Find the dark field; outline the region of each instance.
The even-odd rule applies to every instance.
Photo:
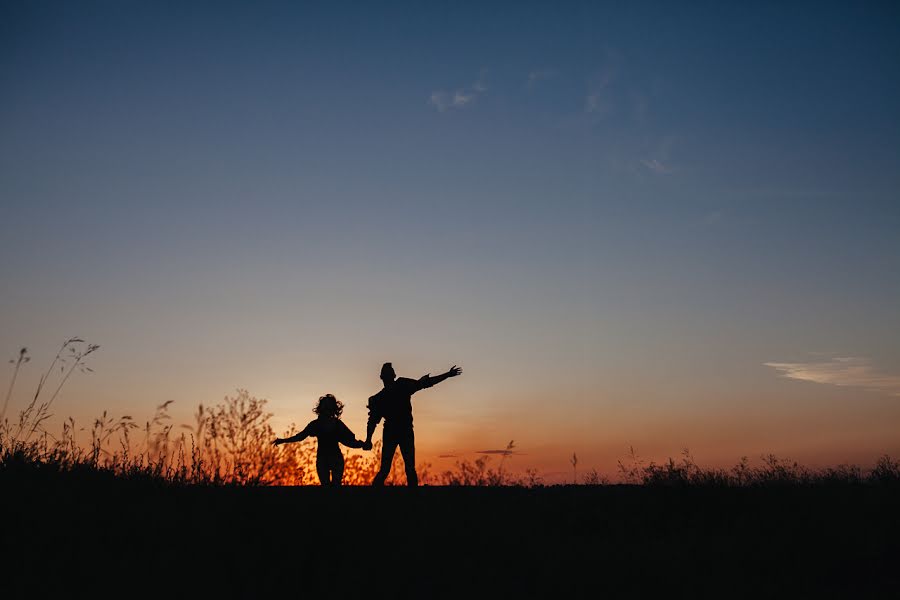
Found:
[[[900,487],[865,485],[798,485],[740,488],[619,486],[517,487],[345,488],[164,487],[157,483],[55,474],[36,478],[5,472],[0,479],[3,502],[4,597],[94,596],[255,597],[276,593],[299,597],[344,597],[361,594],[372,597],[476,597],[551,596],[627,597],[660,593],[728,597],[897,597],[900,592]]]

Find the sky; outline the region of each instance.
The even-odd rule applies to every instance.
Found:
[[[465,373],[414,397],[418,457],[440,469],[516,441],[511,468],[537,467],[550,481],[568,476],[573,451],[583,467],[611,474],[630,448],[645,459],[662,460],[688,448],[702,465],[727,465],[773,452],[812,465],[873,462],[880,454],[900,455],[900,165],[900,11],[895,3],[567,3],[109,2],[5,2],[0,9],[0,346],[12,359],[24,345],[34,359],[21,372],[10,410],[20,409],[62,340],[75,335],[102,346],[89,360],[93,373],[73,375],[53,408],[85,424],[102,411],[146,417],[169,399],[177,421],[187,422],[198,403],[213,404],[242,388],[267,401],[278,429],[308,421],[317,396],[334,392],[346,405],[344,422],[364,436],[367,397],[379,390],[379,366],[391,360],[400,376],[417,377],[460,365]]]

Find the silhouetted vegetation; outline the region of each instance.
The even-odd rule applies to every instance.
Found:
[[[65,420],[57,437],[46,428],[52,406],[73,371],[90,372],[85,360],[100,347],[75,337],[65,340],[48,369],[41,375],[36,391],[13,423],[6,417],[0,423],[0,471],[86,474],[127,479],[149,479],[167,484],[263,486],[280,485],[317,485],[314,441],[277,446],[270,444],[276,437],[265,402],[242,390],[210,408],[199,404],[192,423],[175,426],[169,413],[171,401],[164,402],[142,426],[130,415],[114,418],[103,412],[86,431],[91,441],[84,443],[78,440],[80,429],[72,418]],[[731,469],[701,468],[686,449],[678,461],[671,458],[661,464],[643,461],[631,448],[628,460],[618,462],[618,483],[649,486],[696,486],[739,487],[772,485],[861,484],[896,485],[900,480],[900,462],[884,455],[869,471],[854,465],[841,465],[815,470],[769,454],[753,467],[745,457]],[[504,468],[506,459],[514,453],[515,443],[511,440],[502,452],[498,467],[492,469],[489,456],[457,461],[454,468],[433,474],[430,463],[417,465],[421,482],[429,485],[538,487],[545,484],[540,474],[531,468],[518,475]],[[347,452],[345,458],[344,485],[369,485],[380,467],[380,442],[369,452]],[[30,361],[25,347],[18,354],[4,404],[8,406],[21,365]],[[582,476],[580,485],[596,486],[614,483],[594,468]],[[389,482],[406,482],[401,457],[394,461]],[[578,483],[578,458],[574,452],[571,459],[573,482]],[[58,372],[52,393],[45,400],[45,387]],[[298,431],[294,425],[280,437],[290,437]]]
[[[628,463],[618,462],[619,477],[623,483],[651,486],[699,486],[736,487],[786,485],[867,484],[900,484],[900,462],[886,455],[879,458],[873,468],[867,471],[856,465],[839,465],[816,469],[808,468],[793,461],[779,458],[771,454],[762,457],[762,465],[752,467],[745,456],[731,469],[704,468],[698,465],[688,450],[682,451],[682,458],[677,461],[672,458],[661,464],[653,462],[646,463],[637,456],[632,447]]]
[[[269,422],[271,415],[265,411],[265,401],[253,397],[245,390],[239,390],[235,396],[226,397],[223,402],[208,408],[201,404],[194,415],[194,422],[176,428],[169,413],[171,401],[160,405],[150,419],[140,427],[130,415],[114,419],[104,412],[87,431],[91,440],[85,445],[77,441],[77,434],[82,431],[71,417],[63,423],[61,433],[55,436],[33,421],[36,417],[26,416],[19,420],[24,426],[10,426],[9,422],[0,423],[0,470],[15,468],[57,473],[94,471],[100,475],[124,478],[150,478],[166,484],[229,485],[309,485],[318,483],[315,468],[315,441],[273,447],[271,443],[276,436]],[[349,485],[368,485],[377,471],[380,460],[380,443],[369,453],[350,453],[346,456],[345,483]],[[32,439],[23,438],[19,431],[39,433]],[[283,436],[288,437],[297,432],[293,425]],[[421,467],[427,476],[427,464]]]
[[[0,424],[0,471],[93,474],[97,476],[127,479],[151,479],[165,484],[230,485],[309,485],[318,483],[315,468],[315,445],[313,441],[275,447],[270,444],[276,436],[270,422],[272,415],[265,410],[266,401],[241,390],[210,408],[199,404],[191,424],[174,425],[169,410],[172,402],[168,401],[157,407],[153,415],[141,425],[130,415],[114,418],[104,411],[89,428],[80,427],[72,418],[66,419],[56,435],[47,428],[52,406],[72,372],[91,372],[84,360],[100,347],[73,336],[65,341],[40,380],[30,402],[20,410],[17,420],[11,421],[4,415]],[[365,485],[370,483],[380,464],[380,443],[370,453],[347,454],[344,480],[347,485]],[[13,362],[14,371],[4,402],[4,414],[8,408],[20,367],[31,359],[23,347]],[[403,465],[395,463],[391,480],[399,480]],[[293,424],[283,437],[289,437],[298,431]],[[425,477],[429,477],[427,464],[420,467]],[[47,384],[52,381],[52,392],[47,399]]]

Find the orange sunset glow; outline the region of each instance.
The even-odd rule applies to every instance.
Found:
[[[727,38],[737,44],[733,66],[673,41],[663,56],[651,52],[626,32],[635,25],[623,15],[620,29],[559,37],[559,43],[533,46],[530,35],[508,31],[450,56],[444,46],[412,52],[420,39],[456,40],[455,24],[391,36],[338,14],[279,19],[272,14],[226,15],[212,30],[199,7],[180,30],[151,7],[91,19],[75,9],[46,13],[10,8],[14,28],[0,66],[11,91],[2,99],[3,293],[0,297],[0,337],[11,360],[25,346],[31,360],[18,369],[5,418],[20,415],[63,341],[74,334],[101,346],[60,391],[42,428],[55,435],[70,416],[83,443],[99,414],[145,423],[165,401],[176,432],[185,433],[199,405],[213,406],[242,389],[265,401],[275,433],[306,425],[319,396],[333,393],[345,406],[342,419],[356,436],[365,437],[368,399],[382,388],[378,369],[392,361],[399,377],[418,379],[460,364],[466,374],[412,397],[417,461],[440,471],[484,456],[514,473],[536,468],[550,482],[568,481],[574,452],[583,468],[615,478],[619,462],[632,454],[657,463],[688,449],[705,466],[725,466],[774,454],[816,467],[852,462],[869,468],[883,454],[900,455],[900,345],[896,172],[879,161],[896,153],[895,66],[884,63],[876,42],[853,49],[837,82],[812,49],[788,35],[772,42],[802,66],[802,86],[789,66],[728,31],[749,21],[712,16],[723,36],[706,30],[695,43],[708,50]],[[343,33],[331,39],[312,25],[316,20]],[[559,15],[562,31],[579,21],[572,15]],[[865,110],[849,110],[860,94],[868,98]]]

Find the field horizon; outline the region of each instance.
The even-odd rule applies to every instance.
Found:
[[[124,478],[144,478],[173,484],[290,486],[317,484],[316,459],[318,451],[313,437],[300,443],[273,447],[276,433],[266,401],[242,390],[209,407],[199,403],[192,423],[177,425],[169,414],[170,400],[161,404],[144,424],[130,415],[115,417],[103,411],[90,428],[79,428],[72,417],[62,420],[57,438],[51,431],[56,401],[73,374],[92,372],[85,360],[101,347],[73,336],[64,342],[47,370],[41,376],[33,395],[12,420],[7,416],[20,368],[31,359],[23,347],[15,360],[0,419],[0,469],[95,473]],[[569,459],[571,481],[547,481],[536,468],[513,469],[509,460],[519,452],[513,439],[501,449],[486,452],[474,459],[458,458],[452,468],[435,469],[427,462],[415,464],[421,484],[437,485],[542,487],[547,484],[636,484],[744,486],[780,484],[893,482],[900,479],[900,462],[883,453],[867,468],[845,463],[812,469],[784,457],[766,454],[751,462],[746,455],[730,468],[709,468],[698,464],[688,449],[683,449],[680,458],[657,461],[643,459],[630,447],[627,459],[618,461],[614,476],[580,465],[576,450]],[[381,441],[377,439],[371,452],[344,450],[344,485],[370,485],[381,462]],[[403,458],[396,454],[387,484],[405,485]],[[293,425],[280,435],[285,439],[297,433],[299,427]]]

